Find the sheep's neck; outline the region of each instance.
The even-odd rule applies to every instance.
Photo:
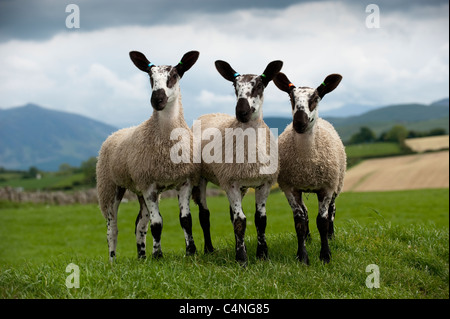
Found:
[[[308,150],[314,149],[315,138],[317,127],[313,126],[311,129],[306,132],[301,134],[297,133],[295,133],[294,137],[296,141],[295,145],[302,146],[297,149],[302,149],[302,152],[306,152]]]
[[[182,126],[179,124],[184,121],[184,116],[183,109],[181,101],[181,97],[179,96],[174,101],[168,102],[166,106],[163,110],[159,111],[153,111],[152,119],[157,122],[161,129],[171,129]]]

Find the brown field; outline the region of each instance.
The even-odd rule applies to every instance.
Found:
[[[449,134],[444,136],[435,136],[418,138],[408,139],[405,140],[406,145],[416,152],[421,152],[438,150],[447,149],[449,148]]]
[[[431,188],[449,188],[449,151],[442,151],[440,152],[428,153],[386,158],[366,160],[348,170],[346,174],[344,186],[344,191],[380,191],[401,190]]]

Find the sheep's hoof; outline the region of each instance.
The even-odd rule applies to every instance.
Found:
[[[264,260],[268,259],[268,248],[266,243],[259,245],[257,247],[256,257],[261,260]]]
[[[297,253],[297,260],[300,262],[306,264],[304,265],[309,265],[309,258],[307,252],[305,248],[301,249],[299,249]]]
[[[325,264],[326,264],[330,263],[331,259],[331,252],[328,250],[321,250],[320,255],[319,257],[321,261]]]
[[[195,244],[192,244],[186,247],[186,256],[192,256],[196,254],[196,248]]]
[[[159,259],[163,257],[162,251],[158,250],[158,251],[153,252],[152,257],[155,259]]]
[[[204,248],[204,254],[210,254],[214,252],[216,250],[212,247],[214,246],[209,246],[205,245]]]
[[[247,253],[245,247],[241,248],[236,250],[236,260],[241,266],[245,268],[247,266],[248,262]]]
[[[146,258],[145,252],[144,254],[138,254],[138,260],[145,260]]]

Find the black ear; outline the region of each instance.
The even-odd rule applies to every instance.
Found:
[[[145,55],[140,52],[136,51],[132,51],[129,53],[130,57],[130,58],[137,68],[144,72],[148,72],[152,66],[154,66],[155,65],[151,64],[145,56]]]
[[[272,80],[277,73],[279,73],[283,65],[283,62],[279,60],[275,61],[273,61],[269,63],[261,76],[263,82],[266,87],[271,80],[272,82]]]
[[[317,89],[319,96],[321,99],[328,93],[334,90],[339,84],[343,77],[339,74],[330,74],[332,75],[328,75],[322,83]]]
[[[295,87],[287,77],[284,73],[280,72],[278,74],[277,73],[273,79],[273,80],[276,86],[281,90],[289,94]]]
[[[216,68],[221,75],[227,80],[233,82],[234,82],[236,76],[239,75],[227,62],[220,60],[216,60],[215,63]]]
[[[187,71],[195,64],[199,56],[199,52],[197,51],[190,51],[185,54],[184,55],[181,60],[175,68],[176,68],[178,73],[180,77],[181,78],[184,74]]]

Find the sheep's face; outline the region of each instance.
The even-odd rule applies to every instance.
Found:
[[[149,71],[150,81],[152,89],[151,102],[152,107],[156,110],[159,111],[163,110],[167,104],[170,104],[177,99],[180,93],[179,83],[180,77],[175,67],[167,66],[153,66]]]
[[[261,75],[253,75],[249,74],[241,75],[234,70],[227,62],[219,60],[215,62],[215,64],[218,71],[225,79],[232,82],[234,86],[237,99],[236,110],[236,117],[238,121],[245,123],[262,117],[263,92],[265,88],[277,73],[281,70],[283,63],[282,61],[273,61],[269,63],[264,71]]]
[[[293,118],[293,128],[297,133],[301,134],[311,130],[318,118],[318,103],[324,96],[335,89],[339,84],[342,79],[342,76],[338,74],[329,74],[322,83],[315,89],[307,87],[297,87],[289,80],[285,74],[279,72],[273,79],[276,86],[281,90],[288,93],[291,101]]]
[[[157,66],[149,61],[142,52],[132,51],[129,54],[132,61],[140,70],[149,74],[152,88],[151,103],[152,107],[157,111],[165,109],[167,105],[176,100],[180,94],[179,82],[185,72],[189,70],[196,62],[199,56],[199,51],[190,51],[185,54],[184,55],[179,63],[175,66]]]
[[[297,88],[294,88],[289,95],[291,100],[293,119],[293,126],[296,132],[301,134],[306,132],[312,129],[318,117],[318,104],[320,100],[319,94],[316,89],[305,87],[301,87]]]
[[[251,75],[240,75],[236,77],[235,82],[233,82],[237,99],[236,110],[236,117],[240,122],[244,123],[260,118],[262,115],[262,107],[264,98],[263,94],[265,87],[261,78],[261,76]]]

